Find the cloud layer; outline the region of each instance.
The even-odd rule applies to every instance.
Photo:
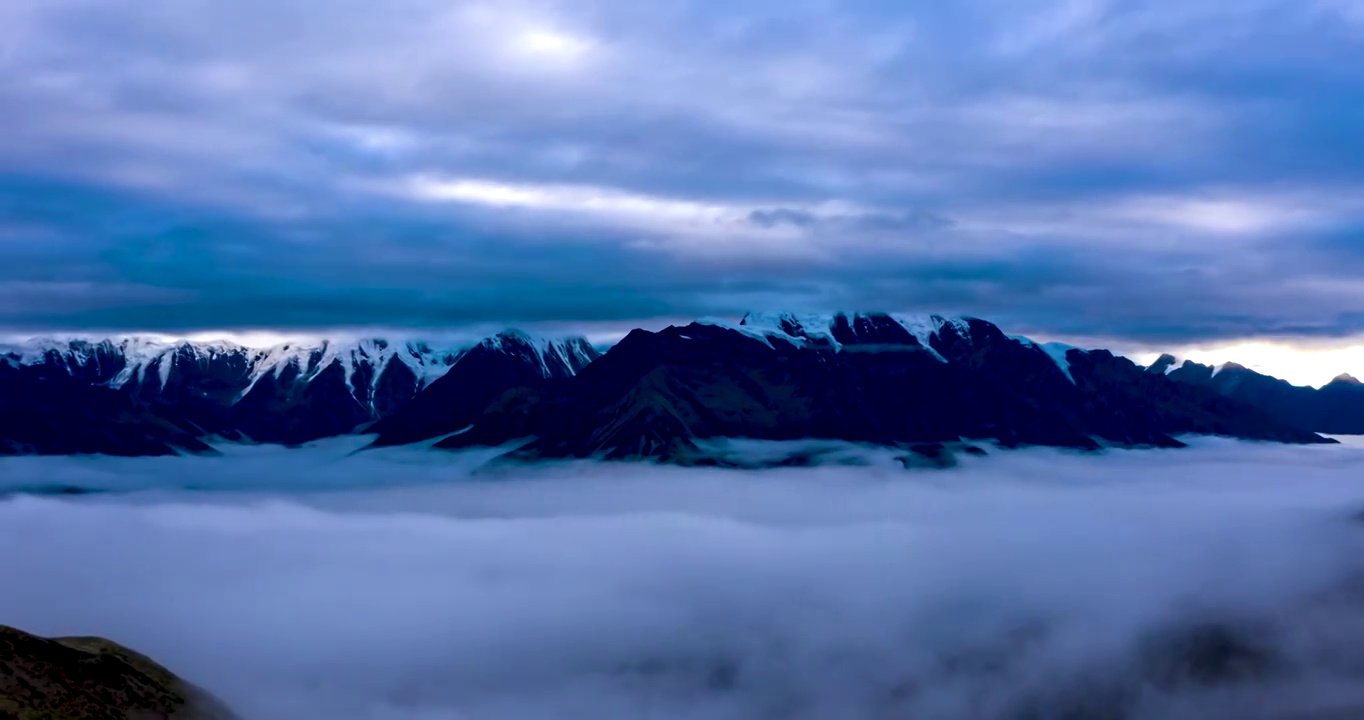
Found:
[[[946,8],[878,2],[683,2],[661,7],[611,1],[397,2],[16,0],[0,11],[0,102],[7,110],[0,162],[0,324],[14,328],[236,329],[594,320],[733,314],[750,307],[905,309],[974,312],[1023,331],[1168,343],[1265,336],[1352,336],[1364,329],[1362,225],[1364,71],[1349,62],[1364,46],[1364,14],[1356,0],[1159,3],[1092,0],[969,1]]]
[[[231,701],[250,720],[314,717],[366,719],[647,717],[696,720],[755,718],[1033,718],[1072,712],[1118,718],[1290,718],[1364,707],[1361,607],[1360,447],[1288,448],[1211,441],[1189,451],[1116,451],[1098,457],[1026,450],[972,460],[954,471],[905,472],[873,453],[869,466],[740,473],[628,465],[579,464],[469,474],[477,459],[406,451],[345,457],[345,445],[243,450],[225,459],[143,460],[41,459],[7,463],[6,490],[50,482],[132,492],[70,500],[21,495],[0,502],[0,572],[11,581],[0,598],[0,620],[46,634],[101,633],[149,653]]]

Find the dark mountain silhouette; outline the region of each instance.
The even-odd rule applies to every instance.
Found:
[[[700,323],[653,332],[636,330],[572,379],[535,381],[505,390],[469,419],[469,428],[438,443],[437,447],[456,448],[530,440],[512,456],[525,459],[578,457],[653,458],[685,462],[708,462],[697,440],[738,437],[768,440],[827,439],[904,446],[986,439],[1005,446],[1038,445],[1092,449],[1104,444],[1179,447],[1178,435],[1195,433],[1297,443],[1326,442],[1315,434],[1212,391],[1144,372],[1139,366],[1108,352],[1048,347],[1007,336],[983,320],[931,318],[906,322],[886,315],[864,314],[807,319],[784,315],[730,327]]]
[[[1181,364],[1172,356],[1164,355],[1147,370],[1153,373],[1160,373],[1177,382],[1209,389],[1298,426],[1329,434],[1364,434],[1364,384],[1350,375],[1342,375],[1321,388],[1296,386],[1284,380],[1265,375],[1235,363],[1214,367],[1187,361]]]
[[[0,455],[29,454],[99,454],[133,456],[173,455],[179,452],[209,453],[214,451],[198,437],[199,430],[182,418],[162,412],[125,393],[74,378],[61,371],[42,366],[15,366],[0,362]]]

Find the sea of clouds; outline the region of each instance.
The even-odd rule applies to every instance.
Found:
[[[1205,440],[1186,450],[1076,454],[1047,450],[1002,451],[943,470],[904,470],[889,453],[846,448],[865,464],[745,471],[586,463],[488,468],[489,453],[456,455],[409,449],[358,453],[350,440],[297,449],[235,447],[220,458],[119,459],[29,458],[0,459],[0,622],[45,635],[98,634],[141,650],[222,697],[248,720],[626,719],[635,720],[1053,718],[1315,719],[1364,717],[1364,495],[1364,446],[1288,447]]]

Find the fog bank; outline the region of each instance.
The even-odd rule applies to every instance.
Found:
[[[950,471],[905,471],[889,455],[863,450],[865,465],[741,472],[593,463],[488,469],[485,457],[399,450],[355,455],[343,442],[302,449],[236,448],[223,458],[121,459],[57,458],[0,460],[0,578],[0,621],[42,634],[100,634],[142,650],[223,697],[249,719],[640,718],[719,720],[746,718],[1256,718],[1355,717],[1364,707],[1364,558],[1364,447],[1300,448],[1202,441],[1182,451],[1112,451],[1093,456],[1032,449],[967,459]],[[101,492],[74,497],[26,494],[59,487]]]

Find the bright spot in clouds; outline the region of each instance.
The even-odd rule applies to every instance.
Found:
[[[519,52],[529,55],[542,56],[548,60],[567,61],[577,60],[590,51],[593,45],[588,40],[565,33],[546,29],[530,29],[517,36],[514,45]]]
[[[629,192],[612,188],[583,185],[506,183],[479,179],[419,176],[409,180],[401,189],[412,198],[430,202],[454,202],[498,208],[519,208],[538,212],[579,214],[632,225],[679,230],[679,226],[702,227],[719,223],[738,223],[747,216],[746,209],[739,207]]]

